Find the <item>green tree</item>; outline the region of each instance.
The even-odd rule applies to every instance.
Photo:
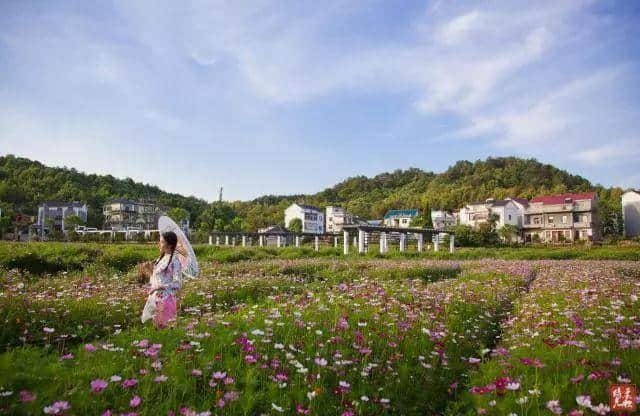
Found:
[[[218,231],[229,231],[233,220],[237,216],[231,205],[225,202],[214,202],[207,207],[198,218],[198,230],[209,232]]]
[[[500,238],[507,242],[512,242],[514,238],[518,235],[518,228],[515,226],[510,224],[506,224],[499,229],[498,230],[498,234]]]
[[[167,212],[167,216],[174,220],[177,224],[179,224],[183,221],[189,219],[189,213],[186,209],[178,207],[174,208],[173,208]]]
[[[290,231],[300,233],[302,232],[302,225],[303,227],[302,220],[299,218],[295,218],[289,222],[288,227],[287,227]]]
[[[71,215],[64,218],[64,227],[66,231],[70,231],[74,230],[76,226],[81,225],[85,225],[85,221],[83,219],[76,215]]]

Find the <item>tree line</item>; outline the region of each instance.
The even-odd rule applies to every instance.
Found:
[[[473,162],[459,161],[440,174],[415,168],[384,173],[372,177],[360,176],[351,177],[318,193],[309,195],[267,195],[250,201],[218,202],[209,203],[197,197],[165,192],[156,186],[134,182],[131,178],[117,179],[110,175],[85,174],[74,169],[48,167],[36,161],[9,155],[0,157],[0,207],[3,212],[0,228],[10,226],[17,215],[36,215],[38,203],[48,200],[87,202],[89,213],[86,226],[101,228],[103,224],[102,205],[112,198],[143,199],[152,200],[160,206],[179,209],[171,213],[174,218],[188,217],[192,227],[202,232],[221,231],[251,231],[277,224],[284,226],[284,211],[292,202],[302,202],[323,208],[329,205],[340,205],[354,215],[367,219],[380,219],[390,209],[417,208],[424,214],[415,222],[428,226],[431,221],[429,214],[432,209],[454,211],[468,203],[493,198],[519,197],[529,199],[535,196],[571,192],[598,192],[603,236],[619,235],[622,229],[621,206],[620,199],[623,189],[616,187],[608,188],[592,184],[586,179],[532,159],[509,157],[489,158]]]

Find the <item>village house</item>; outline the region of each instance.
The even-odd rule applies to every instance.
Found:
[[[344,225],[352,224],[354,219],[352,215],[347,212],[343,207],[335,206],[327,206],[325,210],[326,227],[325,228],[327,233],[340,233]]]
[[[321,209],[314,206],[294,203],[285,210],[285,224],[288,229],[291,222],[295,219],[300,219],[302,223],[302,233],[324,234],[324,215]]]
[[[157,228],[157,224],[159,217],[163,214],[159,207],[151,202],[122,199],[113,199],[104,204],[103,208],[104,222],[104,228],[116,231],[133,230],[152,230]]]
[[[36,224],[33,227],[34,231],[41,235],[57,231],[62,232],[65,228],[65,218],[72,216],[78,216],[82,221],[86,222],[88,213],[87,206],[85,202],[65,202],[49,201],[41,203],[38,207],[38,215]]]
[[[389,210],[385,215],[383,221],[384,225],[388,227],[403,228],[409,228],[411,224],[411,221],[419,215],[419,210],[415,209],[407,209],[405,210]]]
[[[597,214],[597,193],[583,193],[581,194],[566,194],[536,197],[530,200],[524,216],[523,229],[525,241],[557,242],[581,240],[587,240],[596,241],[600,239],[599,230],[599,220]]]
[[[457,224],[457,214],[444,211],[440,210],[431,210],[431,215],[432,225],[435,230],[442,231]]]
[[[492,215],[496,217],[496,229],[502,228],[505,225],[511,225],[517,228],[521,228],[525,209],[528,204],[527,200],[519,198],[507,198],[503,200],[497,200],[490,198],[482,202],[476,202],[465,205],[459,212],[458,216],[460,224],[476,227],[480,224],[488,221]]]
[[[624,193],[621,197],[622,210],[624,227],[624,237],[627,238],[636,237],[640,236],[640,190],[634,190],[630,189]]]

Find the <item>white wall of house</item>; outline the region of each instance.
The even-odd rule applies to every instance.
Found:
[[[474,227],[487,221],[490,215],[495,215],[499,218],[496,223],[496,228],[500,228],[507,224],[517,227],[521,226],[523,220],[524,210],[524,206],[508,199],[506,204],[494,205],[489,201],[483,204],[474,204],[468,205],[462,208],[459,213],[459,220],[460,224],[468,225]]]
[[[295,219],[300,219],[302,223],[302,232],[307,233],[324,234],[324,215],[321,210],[299,205],[294,203],[285,210],[285,226],[289,227],[290,222]]]
[[[640,236],[640,192],[631,190],[624,193],[621,198],[624,224],[624,236],[627,238],[636,237]]]
[[[343,207],[335,206],[327,206],[325,210],[326,216],[326,224],[325,228],[327,233],[338,233],[342,231],[343,225],[347,224],[351,224],[353,221],[353,216],[346,211]]]

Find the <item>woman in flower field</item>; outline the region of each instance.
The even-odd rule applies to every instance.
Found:
[[[154,325],[158,328],[164,328],[171,322],[175,322],[177,315],[177,292],[180,288],[182,283],[182,266],[176,254],[176,249],[178,242],[177,236],[173,231],[168,231],[161,234],[159,241],[160,254],[159,258],[147,266],[147,271],[150,275],[150,288],[149,295],[142,314],[142,323],[152,318]]]

